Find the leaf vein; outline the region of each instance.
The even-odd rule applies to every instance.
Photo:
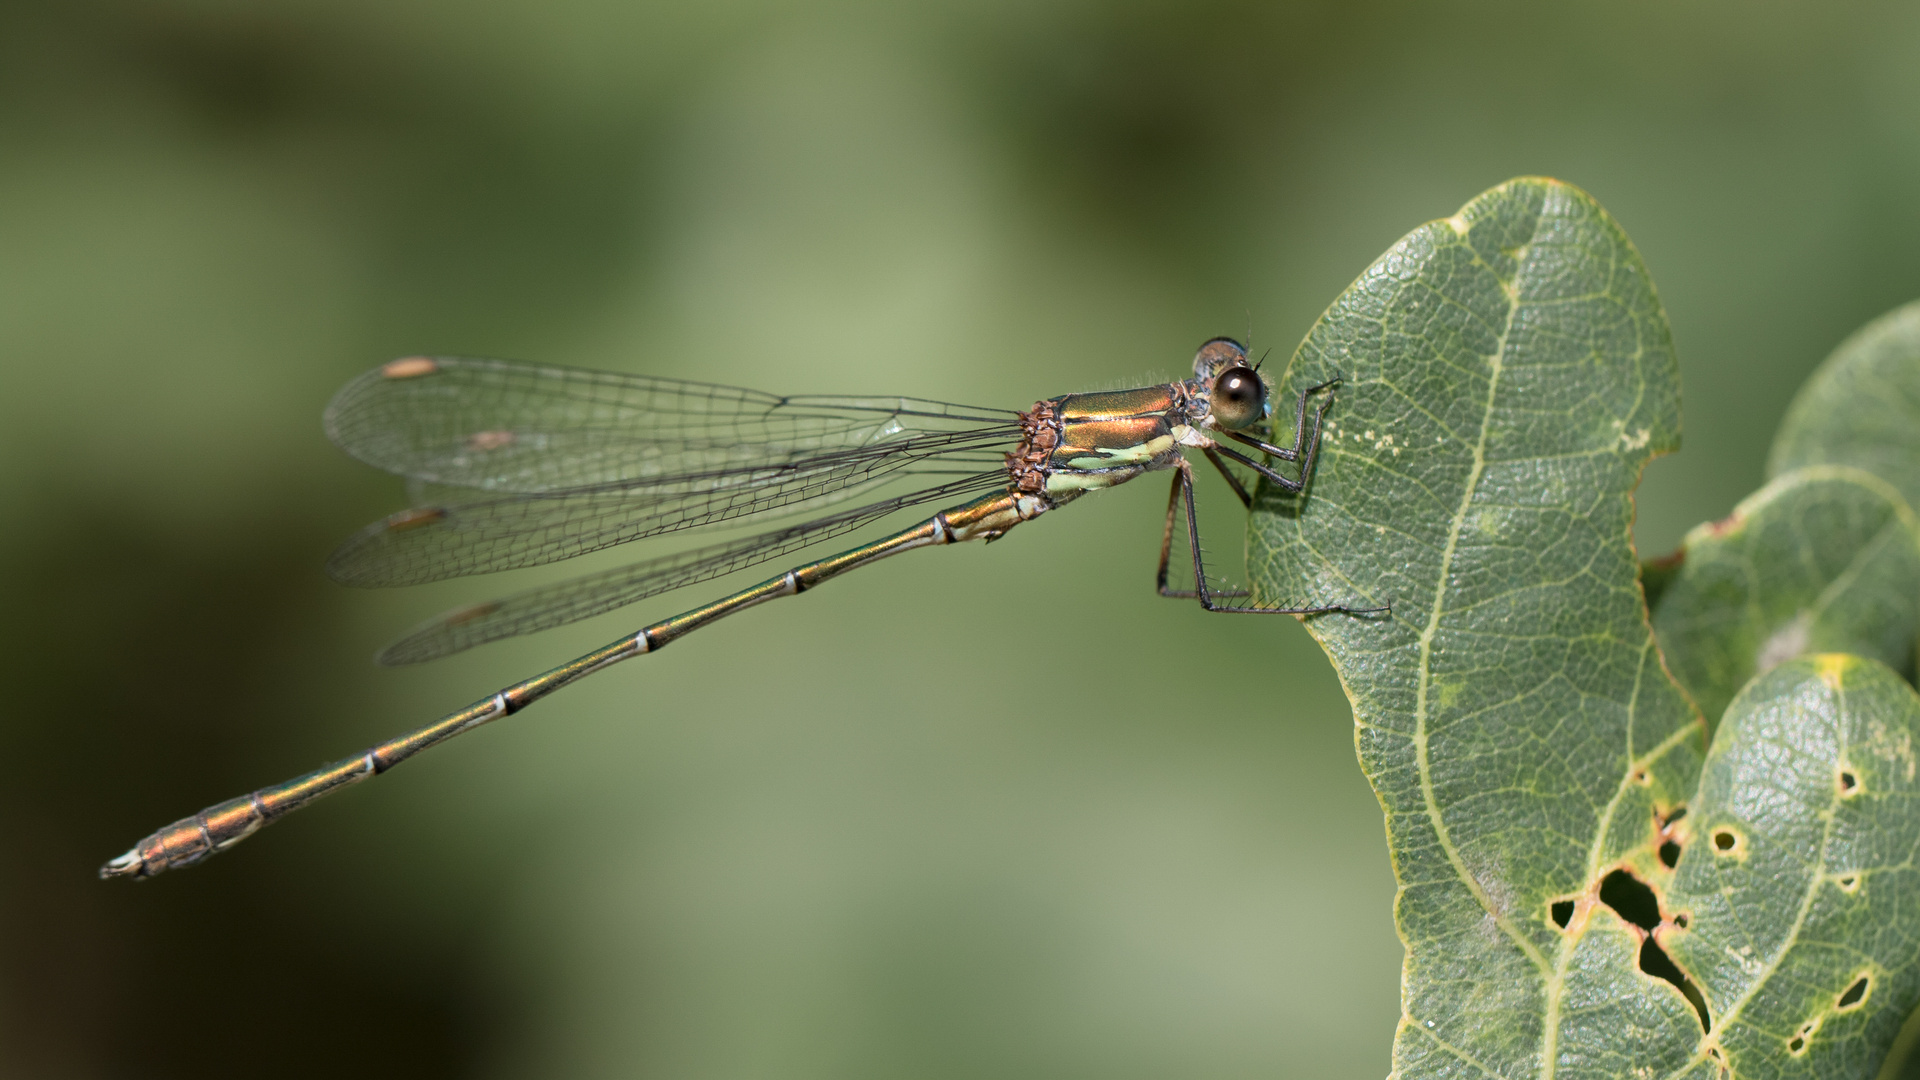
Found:
[[[1419,661],[1415,708],[1414,740],[1418,778],[1430,825],[1457,878],[1519,950],[1543,973],[1550,969],[1543,955],[1494,903],[1479,881],[1466,866],[1461,852],[1453,841],[1436,798],[1429,751],[1428,726],[1434,640],[1446,609],[1445,603],[1454,555],[1486,463],[1486,448],[1492,433],[1500,378],[1519,306],[1516,298],[1508,296],[1506,321],[1497,339],[1495,350],[1487,359],[1486,400],[1478,436],[1472,446],[1472,461],[1441,554],[1432,609],[1418,640]]]

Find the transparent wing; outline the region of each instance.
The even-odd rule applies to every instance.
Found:
[[[994,449],[1009,439],[1003,428],[995,428],[928,434],[884,444],[815,455],[788,464],[709,470],[557,492],[513,495],[411,509],[374,523],[348,539],[328,560],[328,574],[344,584],[367,587],[396,586],[549,563],[646,537],[777,511],[807,501],[839,501],[901,476],[946,472],[973,476],[999,461]]]
[[[917,434],[1014,423],[1014,412],[908,398],[786,397],[715,384],[488,359],[453,357],[413,357],[388,363],[353,380],[334,397],[325,414],[326,433],[347,453],[382,470],[428,482],[505,493],[537,493],[715,471],[790,465],[826,454],[914,438]]]
[[[387,665],[409,664],[434,659],[501,638],[539,631],[598,615],[645,598],[765,562],[820,541],[858,529],[901,509],[930,502],[954,500],[1004,485],[1004,474],[995,472],[959,480],[758,535],[657,558],[529,590],[505,598],[448,612],[426,623],[382,651],[377,659]]]

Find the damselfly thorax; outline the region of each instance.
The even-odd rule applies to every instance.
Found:
[[[327,433],[349,454],[447,497],[391,515],[352,536],[329,560],[328,573],[346,585],[389,586],[544,564],[657,535],[751,519],[784,518],[916,480],[924,486],[748,536],[654,558],[447,612],[416,629],[380,653],[382,663],[411,663],[598,615],[651,596],[760,564],[930,502],[950,504],[919,523],[643,628],[544,674],[513,684],[446,717],[307,775],[222,803],[159,830],[102,868],[102,877],[144,877],[199,861],[325,794],[383,771],[428,747],[512,712],[612,663],[655,651],[695,629],[766,600],[795,595],[847,571],[914,548],[996,538],[1083,495],[1159,470],[1173,473],[1156,580],[1161,595],[1196,598],[1209,612],[1371,615],[1386,609],[1341,603],[1291,607],[1247,604],[1245,593],[1211,587],[1203,564],[1188,449],[1205,455],[1249,507],[1253,498],[1229,460],[1291,493],[1306,491],[1336,376],[1297,395],[1288,446],[1272,443],[1268,387],[1240,344],[1222,337],[1202,344],[1189,379],[1149,387],[1049,398],[1022,412],[919,399],[772,395],[713,384],[459,357],[411,357],[391,362],[343,387],[326,412]],[[1183,511],[1194,576],[1192,590],[1168,587],[1170,552]]]

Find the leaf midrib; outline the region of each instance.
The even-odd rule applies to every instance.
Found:
[[[1452,869],[1480,905],[1503,931],[1544,974],[1547,968],[1546,960],[1532,942],[1499,910],[1466,865],[1447,827],[1435,795],[1429,758],[1427,729],[1432,647],[1445,607],[1448,581],[1457,545],[1486,466],[1486,454],[1504,361],[1519,305],[1521,267],[1516,265],[1512,285],[1500,283],[1507,297],[1508,311],[1493,354],[1488,359],[1488,381],[1485,406],[1478,436],[1472,447],[1472,461],[1460,501],[1450,523],[1440,562],[1431,612],[1419,638],[1419,678],[1416,692],[1414,741],[1420,787],[1429,821]],[[1450,220],[1447,224],[1461,237],[1467,231]],[[1475,252],[1475,261],[1487,266]]]

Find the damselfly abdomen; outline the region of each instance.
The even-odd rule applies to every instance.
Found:
[[[1249,507],[1253,497],[1227,465],[1228,458],[1292,493],[1306,489],[1336,378],[1302,391],[1295,403],[1291,446],[1272,444],[1268,387],[1240,344],[1220,337],[1199,348],[1192,378],[1151,387],[1049,398],[1020,413],[908,398],[782,397],[719,385],[470,358],[412,357],[394,361],[346,385],[326,410],[327,432],[348,454],[449,496],[390,516],[350,538],[329,560],[329,574],[346,585],[391,586],[543,564],[660,534],[848,502],[915,479],[925,486],[749,536],[652,559],[449,612],[420,627],[379,654],[383,663],[411,663],[594,616],[647,597],[763,563],[918,505],[950,504],[916,525],[811,563],[630,634],[544,674],[513,684],[446,717],[302,777],[216,805],[158,831],[100,869],[102,877],[144,877],[200,861],[321,796],[384,771],[432,745],[506,715],[612,663],[651,652],[717,619],[770,599],[797,594],[847,571],[913,548],[993,538],[1086,494],[1155,471],[1173,472],[1157,578],[1162,595],[1195,597],[1208,611],[1281,614],[1371,614],[1385,609],[1330,605],[1283,607],[1233,603],[1247,594],[1212,588],[1202,562],[1188,449],[1201,451]],[[1169,588],[1168,572],[1177,519],[1183,510],[1195,577],[1192,590]],[[1271,462],[1295,464],[1292,477]]]

